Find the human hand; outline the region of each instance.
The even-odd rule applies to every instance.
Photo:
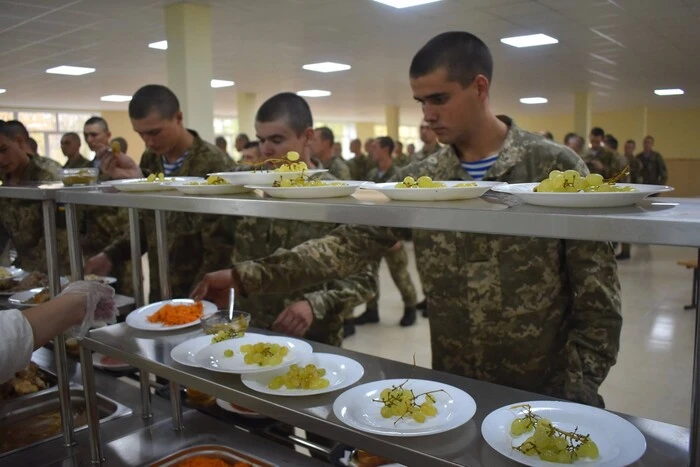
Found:
[[[401,249],[402,245],[402,243],[401,241],[397,241],[391,248],[389,248],[388,252],[395,252]]]
[[[143,173],[139,167],[133,159],[124,153],[116,153],[109,151],[105,151],[101,157],[100,166],[101,171],[114,179],[143,178]]]
[[[280,314],[272,325],[272,331],[279,332],[291,336],[302,337],[307,331],[311,325],[314,318],[313,311],[310,304],[307,300],[301,300],[290,305]]]
[[[225,269],[206,274],[200,282],[195,287],[189,297],[195,300],[200,300],[207,299],[215,303],[219,309],[227,309],[230,298],[230,288],[236,289],[232,275],[231,269]]]
[[[118,312],[114,298],[115,292],[113,288],[95,281],[78,281],[68,285],[58,296],[79,296],[85,300],[85,310],[83,320],[77,333],[79,337],[84,337],[90,328],[94,326],[96,322],[101,321],[109,323],[114,323]]]
[[[87,261],[84,268],[84,274],[92,274],[100,276],[105,276],[109,274],[113,269],[113,265],[111,261],[108,256],[104,253],[100,253],[94,256]]]

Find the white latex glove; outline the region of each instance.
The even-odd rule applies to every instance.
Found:
[[[69,284],[58,296],[76,294],[85,296],[86,302],[85,314],[81,326],[70,331],[71,334],[76,335],[80,338],[84,337],[90,328],[94,326],[96,322],[101,321],[105,322],[109,324],[116,322],[116,317],[118,313],[114,297],[115,293],[113,288],[95,281],[80,281]]]

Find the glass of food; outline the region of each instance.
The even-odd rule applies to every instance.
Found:
[[[201,326],[205,333],[212,336],[212,343],[215,343],[234,338],[243,336],[248,328],[251,317],[249,313],[241,311],[234,311],[232,318],[229,318],[229,310],[221,310],[201,320]]]
[[[92,185],[96,183],[98,178],[99,172],[99,168],[77,168],[75,169],[63,169],[59,170],[59,175],[65,186],[77,186]]]

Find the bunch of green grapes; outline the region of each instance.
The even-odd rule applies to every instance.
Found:
[[[165,180],[165,176],[163,172],[156,174],[153,173],[148,176],[143,182],[149,183],[166,181]]]
[[[615,185],[615,181],[605,181],[602,175],[598,174],[590,174],[584,177],[578,172],[574,170],[567,170],[563,172],[558,170],[554,170],[550,172],[549,177],[538,184],[533,191],[538,192],[629,192],[637,190],[629,186],[622,187]]]
[[[515,419],[511,425],[511,434],[517,437],[534,429],[534,433],[521,444],[512,448],[530,456],[537,455],[540,459],[551,462],[570,464],[580,458],[596,459],[599,455],[599,451],[595,442],[587,435],[578,434],[576,430],[572,432],[565,431],[553,426],[550,420],[541,417],[533,413],[529,405],[512,407],[517,408],[523,407],[527,410],[522,418]]]
[[[255,364],[259,366],[274,366],[279,365],[282,363],[284,356],[288,355],[289,349],[285,346],[281,346],[275,343],[258,343],[254,344],[241,345],[240,351],[244,354],[244,363],[251,365]]]
[[[295,151],[289,151],[284,158],[277,160],[273,159],[266,161],[276,163],[282,162],[282,164],[273,171],[277,172],[302,172],[308,170],[308,167],[306,163],[302,161],[299,161],[300,157],[299,153]]]
[[[389,388],[385,388],[380,395],[380,399],[374,400],[383,404],[380,411],[382,418],[400,417],[397,422],[409,416],[418,423],[425,423],[427,417],[434,417],[438,411],[434,404],[436,400],[432,394],[437,391],[416,395],[410,390],[403,387],[407,381],[402,384]],[[422,403],[418,404],[418,399],[423,397]]]
[[[395,185],[395,188],[439,188],[446,187],[445,183],[439,182],[435,182],[428,176],[421,176],[416,180],[410,176],[406,176],[403,181]]]
[[[346,183],[338,182],[330,182],[330,183],[315,179],[310,179],[302,175],[292,179],[283,179],[273,182],[273,187],[315,187],[338,186],[346,186]]]
[[[463,182],[461,183],[455,184],[454,187],[475,187],[479,185],[475,182]]]
[[[324,378],[326,374],[326,370],[322,368],[317,368],[314,364],[309,364],[303,367],[293,364],[286,374],[274,378],[269,382],[268,387],[274,390],[280,389],[283,385],[290,389],[298,389],[315,390],[327,388],[330,383],[328,379]]]
[[[226,185],[229,183],[224,179],[215,175],[211,175],[203,182],[189,182],[185,185],[195,185],[195,186],[199,185],[203,186],[210,185]]]

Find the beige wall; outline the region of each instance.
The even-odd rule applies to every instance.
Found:
[[[127,111],[101,111],[102,116],[108,123],[113,138],[119,136],[125,138],[128,144],[128,155],[138,162],[141,158],[142,153],[145,151],[145,145],[139,135],[133,131],[130,119]]]

